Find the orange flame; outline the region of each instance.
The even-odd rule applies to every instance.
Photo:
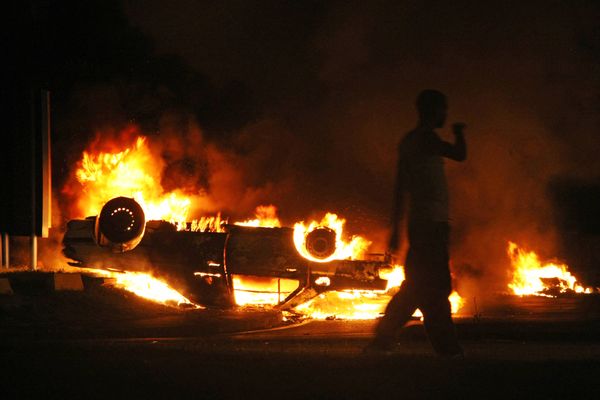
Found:
[[[232,280],[234,292],[234,296],[236,304],[241,306],[248,305],[264,305],[273,306],[279,304],[299,286],[299,280],[279,278],[238,275],[232,275]]]
[[[512,282],[507,285],[516,295],[534,295],[552,297],[556,297],[547,293],[552,290],[557,290],[561,293],[572,291],[578,293],[592,293],[592,288],[585,288],[577,283],[577,279],[568,271],[568,266],[563,264],[550,262],[546,263],[540,262],[538,255],[532,251],[527,252],[518,247],[515,243],[509,242],[507,251],[512,263],[513,271]]]
[[[327,213],[320,222],[313,221],[306,225],[302,221],[295,224],[293,237],[295,246],[298,251],[301,255],[309,260],[316,262],[328,262],[333,260],[354,259],[358,259],[364,255],[371,242],[360,236],[353,236],[348,243],[343,238],[343,231],[345,220],[332,213]],[[309,233],[319,227],[325,227],[334,230],[336,234],[336,248],[334,253],[330,256],[324,259],[320,259],[312,256],[306,248],[306,238]]]
[[[277,215],[277,208],[273,205],[261,205],[256,208],[255,213],[255,219],[252,219],[240,222],[235,222],[235,225],[254,227],[266,227],[270,228],[275,227],[281,227],[281,223]]]
[[[362,320],[375,319],[383,314],[388,303],[391,299],[393,291],[397,289],[405,279],[404,270],[402,266],[396,265],[393,268],[380,272],[380,277],[389,281],[385,291],[361,291],[357,290],[326,292],[311,300],[295,308],[295,311],[309,316],[314,319],[326,319],[330,318],[354,320]],[[456,291],[453,291],[449,297],[452,313],[455,314],[463,307],[464,301]],[[416,310],[413,317],[422,317],[421,310]]]
[[[184,229],[196,232],[224,232],[225,230],[222,226],[228,221],[222,218],[220,212],[216,216],[212,216],[202,217],[199,219],[194,219],[189,225],[188,224],[189,228]],[[181,227],[178,227],[179,230],[182,230]]]
[[[147,220],[163,220],[173,223],[180,230],[222,232],[224,222],[220,215],[204,217],[187,222],[191,203],[190,198],[178,191],[165,193],[160,183],[163,166],[159,158],[152,153],[145,136],[138,136],[133,145],[121,151],[112,153],[84,151],[83,156],[75,172],[75,176],[83,189],[78,200],[78,207],[82,217],[99,214],[102,207],[108,200],[120,196],[132,197],[141,205]]]
[[[164,193],[160,181],[162,166],[151,153],[146,137],[138,136],[134,144],[122,151],[114,153],[100,152],[96,154],[85,151],[76,171],[76,177],[83,187],[79,202],[79,210],[83,213],[82,217],[99,214],[102,207],[107,201],[115,197],[122,196],[132,197],[142,206],[147,220],[163,220],[171,222],[179,226],[185,226],[190,206],[190,199],[177,192]]]
[[[139,135],[133,145],[119,152],[84,152],[75,174],[82,187],[78,205],[82,216],[97,215],[108,200],[120,196],[132,197],[142,206],[147,220],[164,220],[175,224],[179,230],[206,231],[222,231],[225,222],[219,214],[187,222],[191,199],[178,191],[165,193],[160,183],[163,165],[159,158],[153,155],[145,137]],[[302,221],[294,225],[294,242],[297,249],[305,258],[317,262],[326,262],[338,259],[360,259],[371,243],[361,236],[352,236],[349,241],[344,240],[343,230],[346,220],[328,212],[320,222],[313,221],[306,225]],[[297,280],[254,277],[237,275],[232,277],[235,300],[238,305],[254,304],[265,305],[277,305],[300,285]],[[189,300],[161,281],[147,274],[136,272],[118,272],[98,270],[97,274],[115,279],[115,285],[149,299],[166,304],[193,304]],[[354,319],[375,318],[382,312],[391,296],[385,291],[347,291],[327,293],[329,305],[341,308],[335,315]],[[335,232],[336,243],[335,252],[325,259],[314,258],[306,249],[306,236],[318,227],[327,227]],[[260,227],[282,227],[274,205],[257,206],[254,219],[238,222],[237,225]],[[403,267],[396,267],[383,277],[388,280],[388,290],[399,285],[404,279]],[[314,300],[297,308],[311,311],[313,317],[319,317]],[[453,301],[453,310],[457,309],[461,297],[456,294]]]
[[[139,272],[121,272],[96,269],[86,269],[98,275],[114,280],[111,285],[131,292],[140,297],[145,298],[163,304],[171,306],[174,305],[180,306],[185,305],[192,306],[196,308],[203,308],[197,305],[182,295],[163,281],[148,274]]]
[[[147,220],[163,220],[173,223],[180,230],[205,231],[223,231],[221,215],[199,218],[188,224],[187,220],[191,202],[190,198],[176,191],[165,193],[160,183],[163,165],[159,158],[153,154],[145,136],[138,136],[131,146],[121,151],[113,152],[99,152],[85,151],[75,171],[75,177],[82,186],[77,206],[81,217],[99,214],[101,209],[108,200],[120,196],[132,197],[141,205]],[[147,274],[136,272],[119,272],[96,270],[97,274],[114,280],[115,286],[132,292],[140,296],[164,304],[194,304],[162,281]]]

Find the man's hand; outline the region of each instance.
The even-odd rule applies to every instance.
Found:
[[[460,134],[464,134],[464,130],[466,129],[466,124],[461,122],[457,122],[453,124],[452,123],[452,128],[453,132],[455,135]]]

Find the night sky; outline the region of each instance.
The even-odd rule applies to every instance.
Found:
[[[413,100],[422,88],[438,88],[449,97],[449,122],[466,121],[469,158],[464,164],[447,162],[451,191],[454,261],[468,271],[487,271],[492,280],[504,271],[506,240],[514,240],[554,256],[564,245],[564,231],[585,231],[585,235],[599,235],[598,210],[600,99],[600,4],[596,1],[226,1],[28,1],[15,17],[28,50],[22,71],[51,90],[53,99],[53,158],[57,197],[85,146],[99,133],[114,139],[125,126],[134,124],[160,146],[167,165],[163,187],[192,186],[211,194],[214,202],[203,211],[221,210],[227,215],[247,217],[258,204],[276,204],[285,223],[335,211],[348,219],[348,229],[374,239],[374,250],[381,251],[386,237],[397,141],[417,123]],[[447,127],[439,135],[450,139]]]

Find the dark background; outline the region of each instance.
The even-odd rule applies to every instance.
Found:
[[[247,218],[258,204],[275,203],[285,224],[334,211],[348,219],[348,230],[371,238],[374,252],[385,250],[396,142],[415,124],[414,97],[423,88],[437,88],[449,95],[449,121],[464,120],[468,125],[469,158],[465,164],[448,163],[453,221],[453,269],[467,282],[505,282],[507,270],[506,243],[509,239],[541,253],[542,258],[563,258],[589,284],[598,285],[600,234],[600,162],[597,155],[600,102],[600,7],[596,1],[421,2],[417,1],[176,1],[27,1],[12,6],[7,41],[15,52],[9,73],[52,91],[54,211],[58,231],[72,215],[68,186],[82,151],[97,137],[105,141],[121,139],[120,132],[133,124],[160,148],[166,166],[162,184],[166,191],[179,187],[204,192],[211,201],[197,206],[197,213],[220,211],[235,218]],[[445,128],[439,134],[450,138]]]

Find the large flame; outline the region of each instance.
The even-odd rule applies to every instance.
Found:
[[[111,271],[96,269],[87,269],[95,274],[112,280],[111,285],[131,292],[140,297],[154,301],[165,305],[192,306],[196,308],[202,308],[185,297],[162,280],[146,273],[138,272],[129,272]]]
[[[405,279],[404,270],[402,266],[397,265],[388,270],[381,271],[380,277],[389,281],[386,290],[382,291],[374,290],[359,290],[337,291],[322,293],[317,297],[295,308],[296,311],[316,319],[331,319],[363,320],[376,319],[382,315],[393,294]],[[452,313],[456,314],[464,304],[464,299],[454,290],[449,297]],[[421,310],[416,310],[414,317],[422,317]]]
[[[281,223],[277,215],[277,208],[273,205],[261,205],[256,208],[255,213],[255,218],[239,222],[235,222],[235,225],[254,227],[269,227],[267,228],[281,227]]]
[[[144,136],[138,136],[133,145],[119,152],[113,153],[103,152],[93,153],[86,150],[76,172],[76,176],[83,188],[78,205],[83,217],[90,215],[97,215],[105,203],[112,198],[120,196],[132,197],[142,206],[147,220],[165,220],[185,227],[190,206],[190,199],[182,194],[174,192],[164,193],[160,181],[162,166],[153,155]]]
[[[516,295],[536,295],[541,296],[554,297],[553,292],[564,293],[570,291],[578,293],[592,293],[592,288],[585,288],[577,283],[577,279],[568,271],[568,266],[560,263],[548,262],[542,263],[536,253],[532,251],[526,251],[522,249],[515,243],[509,241],[507,250],[511,261],[513,269],[512,276],[512,282],[507,285]]]
[[[327,213],[320,222],[312,221],[307,225],[302,221],[295,224],[293,237],[296,248],[303,257],[315,262],[328,262],[333,260],[354,259],[360,259],[372,243],[361,236],[352,236],[349,241],[345,241],[343,237],[343,231],[345,220],[332,213]],[[336,247],[335,252],[328,257],[323,259],[316,258],[310,254],[306,248],[306,236],[315,229],[320,227],[325,227],[335,231],[336,237]]]
[[[98,214],[105,203],[112,198],[120,196],[132,197],[141,205],[147,220],[162,220],[170,222],[177,226],[177,230],[208,231],[214,232],[223,231],[224,221],[220,215],[203,217],[189,221],[189,213],[191,202],[190,197],[178,191],[165,192],[161,185],[161,175],[163,171],[163,164],[158,157],[153,154],[149,146],[147,138],[143,136],[138,136],[134,143],[129,147],[117,152],[100,152],[84,151],[82,158],[75,172],[77,180],[82,186],[77,206],[81,217]]]

